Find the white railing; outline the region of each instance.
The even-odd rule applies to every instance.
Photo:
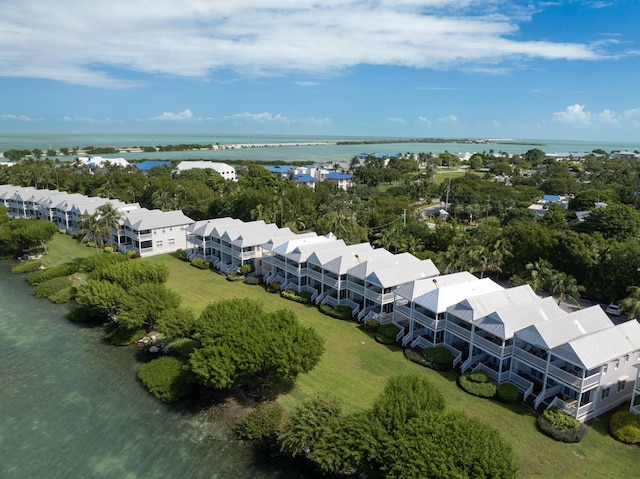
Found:
[[[317,304],[315,300],[319,297],[319,293],[317,290],[311,297],[311,302]]]
[[[546,369],[546,359],[541,358],[537,356],[518,347],[513,347],[513,355],[518,359],[526,362],[533,365],[539,369],[544,370]]]
[[[330,296],[326,295],[328,296],[325,296],[321,303],[322,304],[327,304],[333,307],[334,307],[338,306],[338,302],[334,297]]]
[[[401,345],[405,346],[411,342],[413,340],[414,336],[413,332],[409,331],[402,339]]]
[[[454,367],[461,361],[462,357],[462,352],[458,350],[452,346],[446,343],[443,343],[444,347],[446,348],[453,354],[454,358],[452,365]]]
[[[419,335],[417,338],[415,338],[411,344],[411,348],[419,347],[423,349],[427,348],[432,346],[429,342]]]
[[[355,315],[360,312],[360,305],[357,303],[348,299],[343,299],[340,303],[351,308],[353,312],[354,316]]]
[[[448,322],[447,324],[447,328],[451,333],[456,334],[456,335],[465,339],[469,340],[471,335],[471,331],[463,327],[452,322]]]
[[[509,381],[517,387],[523,394],[523,399],[526,400],[529,395],[533,392],[534,383],[522,377],[517,374],[512,372],[509,377]]]
[[[534,408],[536,408],[537,409],[544,400],[552,396],[553,396],[561,391],[561,385],[557,385],[553,387],[542,391],[537,397],[534,402]]]

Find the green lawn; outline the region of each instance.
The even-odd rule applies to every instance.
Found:
[[[557,477],[581,479],[588,478],[635,478],[640,464],[640,447],[626,446],[612,439],[607,432],[608,416],[591,426],[586,439],[578,445],[563,444],[546,437],[536,430],[534,415],[525,408],[517,406],[505,406],[492,401],[478,399],[467,394],[457,387],[455,373],[439,373],[408,362],[399,348],[380,345],[354,323],[333,319],[318,312],[316,308],[285,300],[278,295],[266,293],[262,287],[229,282],[214,272],[195,268],[169,255],[162,255],[145,260],[166,263],[170,269],[168,285],[182,295],[184,304],[192,308],[197,313],[211,301],[235,297],[251,297],[261,299],[266,309],[290,308],[304,324],[313,326],[326,341],[326,351],[320,364],[312,372],[299,377],[293,390],[280,398],[288,408],[310,393],[331,393],[341,398],[347,412],[368,408],[388,377],[402,372],[416,371],[425,375],[442,390],[448,402],[448,407],[463,410],[469,415],[478,417],[500,430],[513,446],[520,466],[519,478],[542,478]],[[59,235],[50,245],[51,258],[65,258],[64,261],[85,256],[93,251]]]

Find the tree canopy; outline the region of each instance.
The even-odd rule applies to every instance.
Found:
[[[196,325],[196,337],[201,341],[202,347],[193,352],[190,358],[190,366],[199,381],[205,385],[221,389],[228,389],[243,383],[264,386],[273,380],[284,381],[292,381],[298,374],[310,371],[317,365],[324,350],[323,339],[311,328],[303,327],[292,312],[288,310],[265,311],[260,301],[246,299],[235,299],[212,303],[204,309]]]

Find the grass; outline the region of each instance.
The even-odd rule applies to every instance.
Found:
[[[293,389],[279,399],[288,409],[311,393],[332,394],[342,399],[346,413],[368,408],[389,377],[404,372],[418,372],[428,377],[445,394],[448,409],[460,409],[470,416],[475,416],[498,429],[513,446],[520,467],[519,478],[537,478],[560,477],[572,479],[635,477],[640,466],[640,447],[621,444],[608,435],[609,414],[592,425],[585,440],[578,444],[559,443],[537,431],[535,423],[536,416],[526,408],[516,405],[505,405],[489,400],[480,399],[463,392],[456,384],[457,374],[453,372],[439,373],[407,361],[399,348],[377,344],[372,335],[361,330],[356,323],[337,320],[321,314],[313,307],[285,300],[278,295],[266,293],[262,287],[228,282],[222,276],[210,271],[200,270],[169,255],[161,255],[144,260],[166,264],[170,269],[168,285],[182,295],[184,303],[198,313],[211,301],[237,297],[259,298],[267,309],[289,309],[295,312],[302,323],[314,327],[326,342],[326,351],[319,365],[313,371],[298,378]],[[66,241],[59,235],[49,248],[51,257],[65,258],[61,262],[86,256],[88,248],[78,246],[71,238]]]

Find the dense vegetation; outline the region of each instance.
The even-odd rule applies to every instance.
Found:
[[[286,455],[306,459],[324,474],[395,478],[481,477],[512,478],[516,476],[517,467],[512,449],[495,430],[476,419],[470,419],[461,412],[445,412],[445,399],[441,392],[421,375],[407,374],[391,378],[371,409],[353,414],[343,414],[339,400],[331,396],[311,396],[289,413],[273,403],[265,403],[246,416],[239,432],[242,437],[260,441],[265,445]]]

